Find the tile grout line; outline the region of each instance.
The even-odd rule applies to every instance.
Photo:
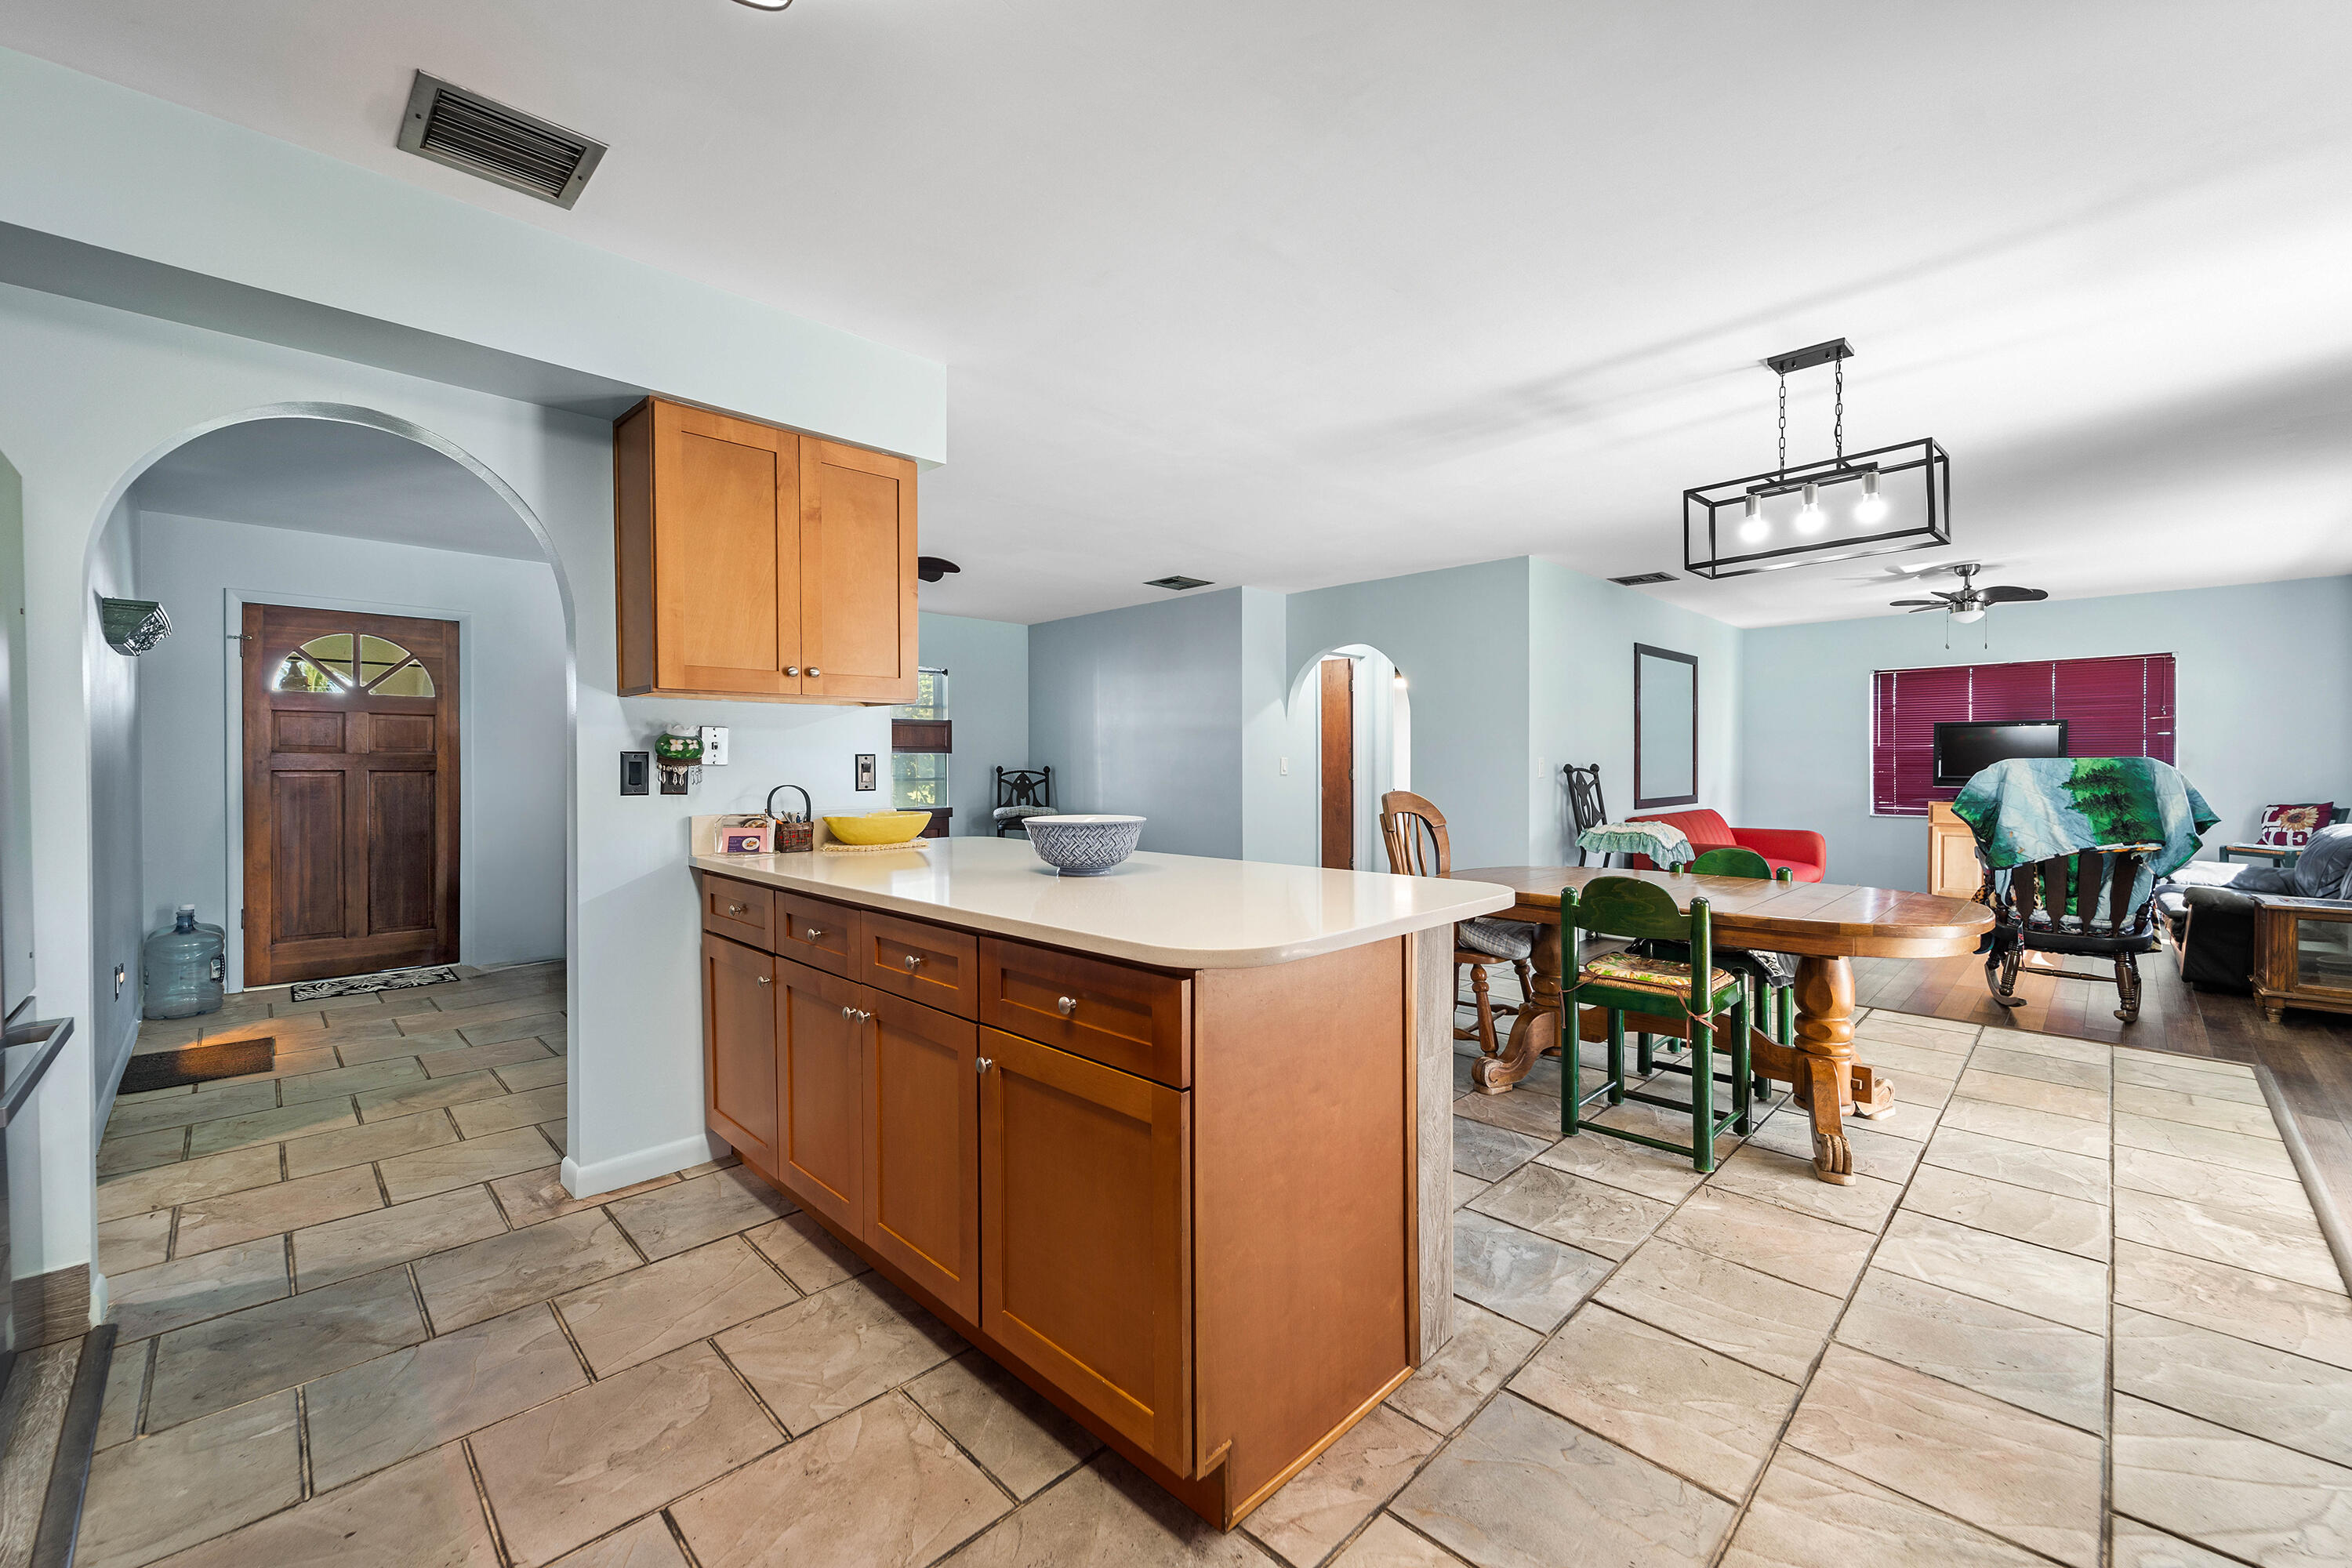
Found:
[[[670,1510],[670,1505],[665,1505],[656,1515],[663,1522],[688,1568],[700,1568],[700,1561]]]
[[[514,1561],[488,1493],[472,1444],[473,1433],[457,1440],[491,1540],[494,1552],[502,1568],[509,1568]]]

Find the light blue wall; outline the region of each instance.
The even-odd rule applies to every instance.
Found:
[[[957,836],[986,837],[993,833],[994,768],[1022,768],[1030,761],[1030,628],[1024,625],[926,613],[919,616],[919,659],[924,666],[950,670],[949,699],[953,743],[950,770],[951,831]]]
[[[91,1061],[94,1125],[101,1128],[115,1084],[134,1046],[141,1011],[140,951],[146,928],[142,917],[142,868],[143,845],[141,803],[141,658],[118,654],[105,643],[96,602],[84,599],[84,653],[90,720],[90,812],[95,826],[91,851]],[[90,584],[94,593],[110,597],[141,598],[136,565],[137,512],[126,500],[114,508],[90,554]],[[113,984],[113,970],[120,963],[127,974],[119,994]]]
[[[1574,859],[1574,835],[1562,766],[1600,763],[1605,804],[1617,818],[1633,815],[1633,647],[1638,642],[1697,658],[1699,805],[1719,810],[1729,823],[1746,825],[1741,816],[1740,715],[1744,686],[1741,631],[1718,620],[1537,558],[1530,573],[1529,821],[1528,864],[1565,864]]]
[[[1243,589],[1230,589],[1034,625],[1029,628],[1031,759],[1055,768],[1055,805],[1064,811],[1131,814],[1148,816],[1140,846],[1149,850],[1231,858],[1243,855]]]
[[[1883,668],[2171,652],[2177,659],[2178,764],[2222,817],[2207,846],[2248,836],[2265,803],[2352,797],[2352,577],[2338,577],[2004,606],[1990,615],[1990,648],[1974,627],[1954,626],[1948,652],[1941,616],[1889,616],[1751,630],[1744,635],[1748,702],[1742,711],[1743,826],[1816,828],[1828,837],[1831,880],[1915,889],[1925,888],[1927,842],[1924,818],[1872,816],[1869,809],[1871,672]]]

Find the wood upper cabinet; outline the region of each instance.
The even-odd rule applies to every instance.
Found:
[[[1192,1475],[1192,1352],[1188,1094],[994,1029],[980,1029],[980,1053],[991,1062],[980,1081],[980,1179],[984,1268],[980,1325],[1091,1413],[1180,1474]]]
[[[804,1205],[855,1235],[865,1230],[866,1162],[865,1021],[858,987],[835,975],[784,960],[777,960],[775,1058],[779,1104],[777,1174]]]
[[[757,1168],[772,1173],[777,1170],[778,1107],[776,1065],[775,961],[767,953],[708,932],[701,938],[705,1019],[705,1076],[707,1122]]]
[[[981,1268],[978,1147],[977,1026],[971,1022],[867,988],[862,1005],[873,1015],[866,1026],[866,1226],[863,1236],[874,1249],[969,1321],[978,1321]]]
[[[615,424],[615,531],[620,692],[669,691],[782,700],[879,703],[912,700],[916,678],[916,481],[911,461],[657,399],[647,399]]]

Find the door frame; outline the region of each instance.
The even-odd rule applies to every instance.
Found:
[[[467,764],[472,743],[475,679],[472,612],[423,605],[232,587],[225,591],[225,910],[240,916],[225,944],[224,990],[233,993],[245,990],[245,948],[242,916],[245,906],[245,803],[243,612],[248,603],[310,609],[434,619],[457,625],[459,795],[457,866],[459,962],[465,962],[474,931],[475,879],[463,874],[473,858],[476,812],[474,795],[478,769]]]

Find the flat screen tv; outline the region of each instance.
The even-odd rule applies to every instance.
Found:
[[[2059,757],[2066,755],[2067,721],[2061,720],[2045,721],[1937,722],[1934,731],[1934,786],[1959,787],[1981,769],[2011,758]]]

